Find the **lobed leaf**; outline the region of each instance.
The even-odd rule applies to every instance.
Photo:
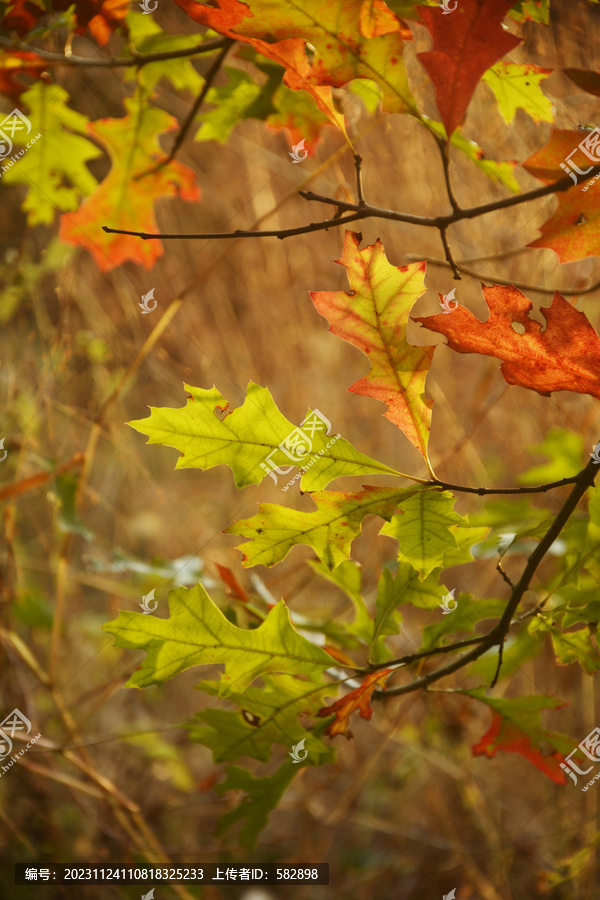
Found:
[[[397,268],[388,262],[383,246],[380,241],[359,251],[360,235],[346,230],[343,255],[336,262],[347,269],[351,292],[310,292],[317,311],[330,322],[330,331],[360,349],[371,361],[371,371],[348,390],[360,395],[373,397],[387,404],[386,417],[400,428],[418,450],[427,458],[427,444],[430,430],[432,402],[425,397],[425,381],[433,355],[433,348],[414,346],[408,342],[406,331],[410,310],[416,301],[425,291],[425,262]]]

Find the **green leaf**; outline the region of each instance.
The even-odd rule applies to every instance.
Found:
[[[588,515],[589,517],[583,553],[586,558],[584,565],[588,572],[596,579],[600,578],[600,488],[596,485],[588,491]]]
[[[225,464],[231,467],[238,488],[260,483],[274,467],[290,467],[290,462],[304,465],[307,471],[302,477],[301,486],[303,491],[321,490],[332,480],[343,475],[384,474],[401,474],[354,449],[343,437],[335,440],[321,431],[310,432],[313,426],[305,426],[305,432],[287,420],[277,408],[268,390],[250,381],[244,403],[221,419],[214,413],[216,409],[225,410],[229,404],[215,387],[206,390],[185,385],[190,397],[185,408],[152,408],[149,418],[128,422],[132,427],[149,437],[148,443],[176,447],[183,455],[177,460],[176,469],[192,467],[206,469]],[[304,447],[310,447],[307,455],[297,456]],[[279,447],[285,441],[288,448],[287,453]],[[297,443],[290,444],[290,437]]]
[[[224,532],[250,538],[251,542],[238,546],[244,553],[244,567],[259,565],[271,566],[283,560],[292,547],[298,544],[307,544],[312,547],[327,566],[332,570],[349,557],[351,542],[360,534],[364,517],[373,514],[389,520],[399,504],[407,502],[420,488],[393,489],[389,488],[367,487],[361,492],[339,492],[325,491],[312,494],[311,498],[317,507],[316,511],[306,512],[268,503],[259,505],[259,512],[249,519],[238,520]]]
[[[585,627],[576,631],[560,633],[556,631],[552,631],[552,640],[558,663],[567,666],[577,661],[587,674],[593,674],[600,669],[600,656],[593,643],[589,627]]]
[[[375,662],[384,662],[386,658],[383,654],[383,648],[378,643],[382,636],[398,633],[401,619],[397,611],[400,605],[412,605],[419,608],[435,609],[440,603],[446,590],[439,584],[439,572],[433,573],[421,581],[418,571],[409,563],[399,562],[396,574],[392,575],[390,569],[384,569],[379,582],[376,603],[376,616],[373,629],[371,656]]]
[[[343,562],[331,571],[323,562],[315,560],[306,560],[307,564],[321,577],[337,586],[350,598],[355,608],[355,615],[352,623],[344,627],[346,631],[359,637],[363,642],[367,643],[371,640],[372,634],[373,622],[361,591],[362,579],[362,573],[360,563],[352,559]]]
[[[104,625],[104,630],[114,635],[116,646],[144,649],[148,655],[127,682],[126,687],[146,687],[152,684],[160,684],[191,667],[224,664],[226,676],[221,680],[221,692],[224,696],[233,691],[242,691],[258,677],[269,672],[308,674],[332,668],[332,657],[300,635],[292,626],[287,608],[282,600],[271,610],[263,623],[257,629],[245,630],[232,625],[215,605],[201,585],[189,589],[182,587],[169,591],[168,598],[170,613],[169,620],[135,612],[121,611],[117,619]]]
[[[398,560],[408,562],[418,570],[421,578],[428,576],[434,568],[444,566],[444,555],[449,548],[455,550],[459,547],[452,526],[464,525],[465,520],[453,510],[456,499],[450,492],[421,491],[416,493],[402,504],[402,508],[382,529],[380,533],[395,538],[399,543]]]
[[[229,67],[225,68],[228,78],[227,84],[212,88],[207,92],[206,102],[215,106],[212,110],[202,112],[201,119],[202,124],[195,137],[197,141],[215,140],[224,143],[237,123],[244,119],[252,118],[263,120],[269,115],[276,112],[273,102],[273,95],[284,74],[283,68],[272,66],[266,85],[261,86],[247,73],[239,69]],[[323,119],[327,120],[323,114]]]
[[[520,23],[529,19],[538,23],[547,25],[549,22],[549,15],[550,9],[549,0],[523,0],[519,2],[507,13],[509,17],[513,18],[516,22]]]
[[[204,81],[193,66],[192,57],[182,57],[163,60],[146,64],[138,69],[131,67],[125,70],[124,81],[134,81],[149,91],[153,90],[162,78],[168,79],[175,88],[181,91],[186,90],[198,95]],[[172,35],[165,32],[157,25],[152,16],[144,15],[135,10],[130,10],[127,16],[127,23],[131,43],[135,46],[135,52],[139,55],[146,55],[184,50],[202,41],[202,35],[197,33],[192,35]],[[218,51],[213,54],[204,54],[203,58],[212,60]],[[122,55],[131,56],[129,48],[125,48]]]
[[[263,778],[255,778],[246,770],[233,765],[228,768],[226,780],[214,789],[221,797],[229,790],[245,791],[245,795],[236,807],[225,814],[218,822],[215,831],[215,837],[222,837],[236,822],[246,820],[240,832],[240,842],[244,847],[254,848],[258,836],[267,823],[270,812],[277,807],[283,794],[297,773],[296,769],[301,768],[290,763],[285,764],[273,775]]]
[[[517,166],[517,161],[496,161],[486,159],[484,150],[473,141],[469,140],[461,134],[460,127],[452,133],[451,144],[460,150],[486,174],[492,181],[502,183],[514,193],[520,193],[521,187],[513,174]],[[445,140],[447,140],[446,132],[442,123],[423,116],[422,120],[427,127]]]
[[[483,541],[487,537],[491,530],[489,527],[482,526],[478,527],[467,525],[456,525],[450,527],[456,539],[459,548],[450,547],[444,554],[443,560],[444,568],[465,564],[472,562],[475,558],[472,552],[472,548]]]
[[[101,151],[86,138],[74,132],[85,132],[88,121],[85,116],[66,106],[69,96],[63,88],[55,84],[50,85],[40,81],[21,95],[28,108],[27,114],[32,126],[26,142],[41,135],[24,153],[2,176],[2,184],[23,184],[27,186],[27,192],[22,207],[27,214],[28,225],[52,224],[56,211],[63,212],[76,210],[83,199],[93,192],[98,183],[87,167],[86,162],[101,155]]]
[[[488,619],[501,618],[506,607],[507,601],[496,599],[481,599],[473,600],[470,595],[461,593],[456,600],[456,607],[450,614],[444,615],[438,623],[427,626],[423,629],[423,638],[420,650],[425,651],[438,646],[444,637],[461,633],[473,633],[477,624]]]
[[[299,720],[299,716],[304,715],[315,717],[326,696],[331,696],[335,688],[331,683],[325,684],[302,680],[287,675],[265,676],[261,688],[249,687],[242,693],[232,692],[226,699],[239,706],[239,710],[208,709],[196,714],[193,721],[186,725],[193,741],[203,744],[211,749],[215,763],[232,761],[244,755],[266,763],[270,759],[273,744],[284,745],[288,751],[303,739],[307,754],[304,764],[317,766],[333,760],[336,753],[315,733],[307,730]],[[218,694],[218,686],[213,682],[204,681],[196,687],[205,693]],[[318,721],[317,729],[323,730],[326,726]]]
[[[548,97],[541,91],[541,83],[552,73],[552,69],[545,69],[533,64],[519,64],[500,60],[483,75],[482,80],[488,84],[496,97],[501,114],[508,124],[512,126],[518,107],[526,111],[537,122],[554,122],[552,104]]]
[[[573,431],[555,426],[548,432],[541,444],[528,447],[528,452],[550,457],[552,462],[535,466],[522,473],[519,478],[519,484],[529,486],[549,483],[576,475],[582,469],[582,460],[584,456],[584,442],[582,436]]]

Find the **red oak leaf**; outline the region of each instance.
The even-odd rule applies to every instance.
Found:
[[[38,78],[43,74],[49,65],[35,53],[17,50],[8,52],[0,52],[0,93],[16,103],[23,91],[27,90],[30,86],[21,82],[18,77],[24,74],[31,77]]]
[[[522,731],[513,723],[498,713],[494,713],[490,728],[478,744],[474,745],[472,749],[473,756],[485,755],[489,758],[493,757],[500,751],[520,754],[527,759],[548,777],[558,784],[566,784],[567,779],[559,764],[565,761],[564,756],[556,750],[550,749],[550,753],[545,753],[535,745],[530,737]]]
[[[335,720],[326,728],[325,733],[334,738],[338,734],[346,734],[348,739],[352,737],[352,733],[348,731],[349,718],[351,714],[357,710],[362,718],[370,720],[372,713],[370,702],[373,691],[379,683],[385,688],[383,683],[394,669],[385,669],[372,673],[365,677],[360,687],[351,692],[330,706],[321,708],[317,713],[317,717],[328,717],[335,713]]]
[[[600,256],[600,181],[586,180],[585,174],[600,161],[596,131],[586,134],[579,131],[553,130],[549,142],[539,151],[522,163],[525,169],[545,184],[554,183],[572,171],[574,183],[570,189],[557,194],[558,208],[554,214],[541,228],[542,236],[528,245],[532,247],[546,247],[554,250],[562,262],[577,260],[590,256]],[[587,155],[579,148],[584,145],[593,158]],[[561,168],[561,163],[569,168]]]
[[[547,396],[554,391],[566,390],[590,395],[600,400],[600,338],[584,314],[573,307],[557,291],[550,306],[539,309],[548,323],[544,331],[540,323],[530,318],[531,302],[514,286],[483,286],[483,293],[491,314],[486,322],[481,322],[464,307],[459,306],[450,313],[413,318],[431,330],[445,335],[450,348],[460,353],[477,353],[502,359],[501,373],[508,384],[522,386]],[[524,327],[524,333],[519,333],[512,328],[513,321]]]
[[[483,73],[502,57],[519,44],[521,40],[503,29],[502,21],[514,4],[514,0],[461,0],[452,16],[446,16],[440,6],[418,8],[424,23],[433,37],[433,49],[417,55],[433,82],[440,114],[449,138],[464,117],[470,101]]]

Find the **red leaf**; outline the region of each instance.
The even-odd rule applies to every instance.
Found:
[[[232,595],[243,602],[247,603],[250,599],[246,591],[236,578],[233,572],[227,567],[215,562],[214,564],[222,580],[226,585],[228,589],[228,593]]]
[[[125,20],[129,6],[129,0],[79,0],[74,4],[69,0],[53,0],[52,9],[54,13],[66,11],[73,4],[77,26],[74,33],[82,34],[89,30],[96,40],[102,46],[106,44],[115,28],[120,26],[126,31]],[[14,0],[9,6],[2,25],[4,31],[16,31],[20,37],[24,36],[37,24],[40,19],[48,14],[44,8],[27,0]]]
[[[8,52],[0,52],[0,93],[10,98],[13,102],[17,103],[22,92],[31,86],[20,82],[19,76],[25,74],[34,78],[39,78],[49,65],[35,53],[17,50]]]
[[[565,191],[557,193],[558,209],[554,214],[541,228],[542,236],[527,246],[533,247],[546,247],[554,250],[562,262],[577,260],[590,256],[600,256],[600,181],[588,181],[575,170],[574,175],[580,183]],[[523,167],[546,185],[565,177],[565,171],[560,164],[568,165],[572,172],[575,165],[583,173],[599,163],[595,147],[590,152],[597,158],[595,163],[579,149],[579,144],[588,140],[590,136],[577,131],[553,130],[549,142],[539,151],[524,162]]]
[[[424,23],[432,35],[434,44],[432,50],[420,53],[418,57],[433,81],[439,110],[448,138],[464,118],[467,108],[482,75],[497,61],[520,43],[520,39],[505,31],[500,23],[514,4],[514,0],[460,0],[457,10],[451,15],[445,15],[440,7],[418,7]]]
[[[522,386],[547,396],[553,391],[567,390],[590,395],[600,400],[600,338],[584,314],[573,307],[557,292],[550,307],[541,307],[541,311],[548,324],[543,332],[541,324],[529,317],[532,303],[516,287],[495,285],[483,288],[484,296],[490,310],[489,318],[483,323],[464,307],[459,306],[449,314],[413,318],[424,326],[447,337],[449,348],[461,353],[478,353],[502,359],[501,373],[508,384]],[[512,326],[513,321],[523,326],[524,333],[517,333]]]
[[[556,750],[546,755],[534,745],[531,738],[525,734],[514,724],[498,713],[494,713],[491,727],[478,744],[474,745],[472,749],[473,756],[485,755],[489,758],[494,757],[498,751],[517,753],[525,757],[549,778],[558,784],[566,784],[567,779],[564,773],[560,768],[560,763],[565,761],[564,756]]]
[[[321,708],[317,713],[317,717],[327,717],[335,713],[335,720],[325,729],[325,733],[334,738],[337,734],[346,734],[348,739],[353,736],[348,730],[349,716],[358,709],[362,718],[370,720],[372,713],[370,702],[373,691],[380,682],[385,689],[383,683],[394,669],[385,669],[373,673],[365,677],[360,687],[351,692],[330,706]]]

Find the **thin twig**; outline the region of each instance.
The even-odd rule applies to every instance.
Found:
[[[358,206],[363,207],[365,206],[365,202],[363,185],[362,174],[362,157],[357,153],[354,154],[354,159],[356,171]],[[342,210],[340,208],[339,214],[341,215]]]
[[[444,248],[447,260],[453,272],[454,276],[454,280],[461,280],[460,274],[456,266],[450,250],[449,244],[447,238],[447,228],[440,228],[440,235]]]
[[[521,577],[513,589],[508,603],[503,615],[497,624],[484,638],[479,645],[452,662],[407,684],[386,690],[376,690],[373,694],[373,699],[384,699],[391,696],[398,696],[419,690],[461,669],[481,656],[494,646],[502,646],[511,626],[513,616],[529,586],[538,567],[550,547],[557,538],[588,488],[593,485],[599,468],[592,458],[585,467],[577,476],[574,487],[550,527],[529,558]],[[498,668],[492,686],[496,683],[502,661],[500,657]]]
[[[150,169],[135,176],[133,180],[135,181],[139,180],[145,176],[161,169],[173,160],[183,142],[190,127],[197,113],[205,99],[224,60],[231,47],[236,42],[232,39],[226,38],[220,53],[213,61],[205,76],[205,80],[202,88],[180,129],[179,133],[169,154]]]
[[[459,220],[476,218],[487,213],[512,207],[556,193],[566,191],[575,186],[568,175],[556,182],[519,195],[505,198],[467,209],[461,209],[445,216],[427,217],[404,213],[367,204],[363,206],[314,194],[310,192],[299,192],[305,198],[333,205],[338,209],[354,213],[344,218],[331,219],[291,229],[282,229],[262,231],[250,231],[238,230],[227,233],[208,233],[174,234],[148,233],[102,226],[103,230],[108,233],[136,236],[144,240],[151,239],[180,239],[209,240],[266,237],[275,237],[279,239],[324,230],[367,218],[379,218],[427,227],[434,227],[441,231]],[[600,164],[589,170],[588,179],[600,173]]]
[[[186,49],[158,52],[145,55],[138,55],[123,58],[93,59],[71,55],[66,56],[62,54],[43,50],[22,42],[12,42],[0,36],[0,46],[8,49],[36,53],[42,60],[55,65],[73,67],[89,67],[115,68],[137,66],[142,66],[155,62],[186,57],[209,52],[222,48],[229,38],[220,38],[203,42]]]

